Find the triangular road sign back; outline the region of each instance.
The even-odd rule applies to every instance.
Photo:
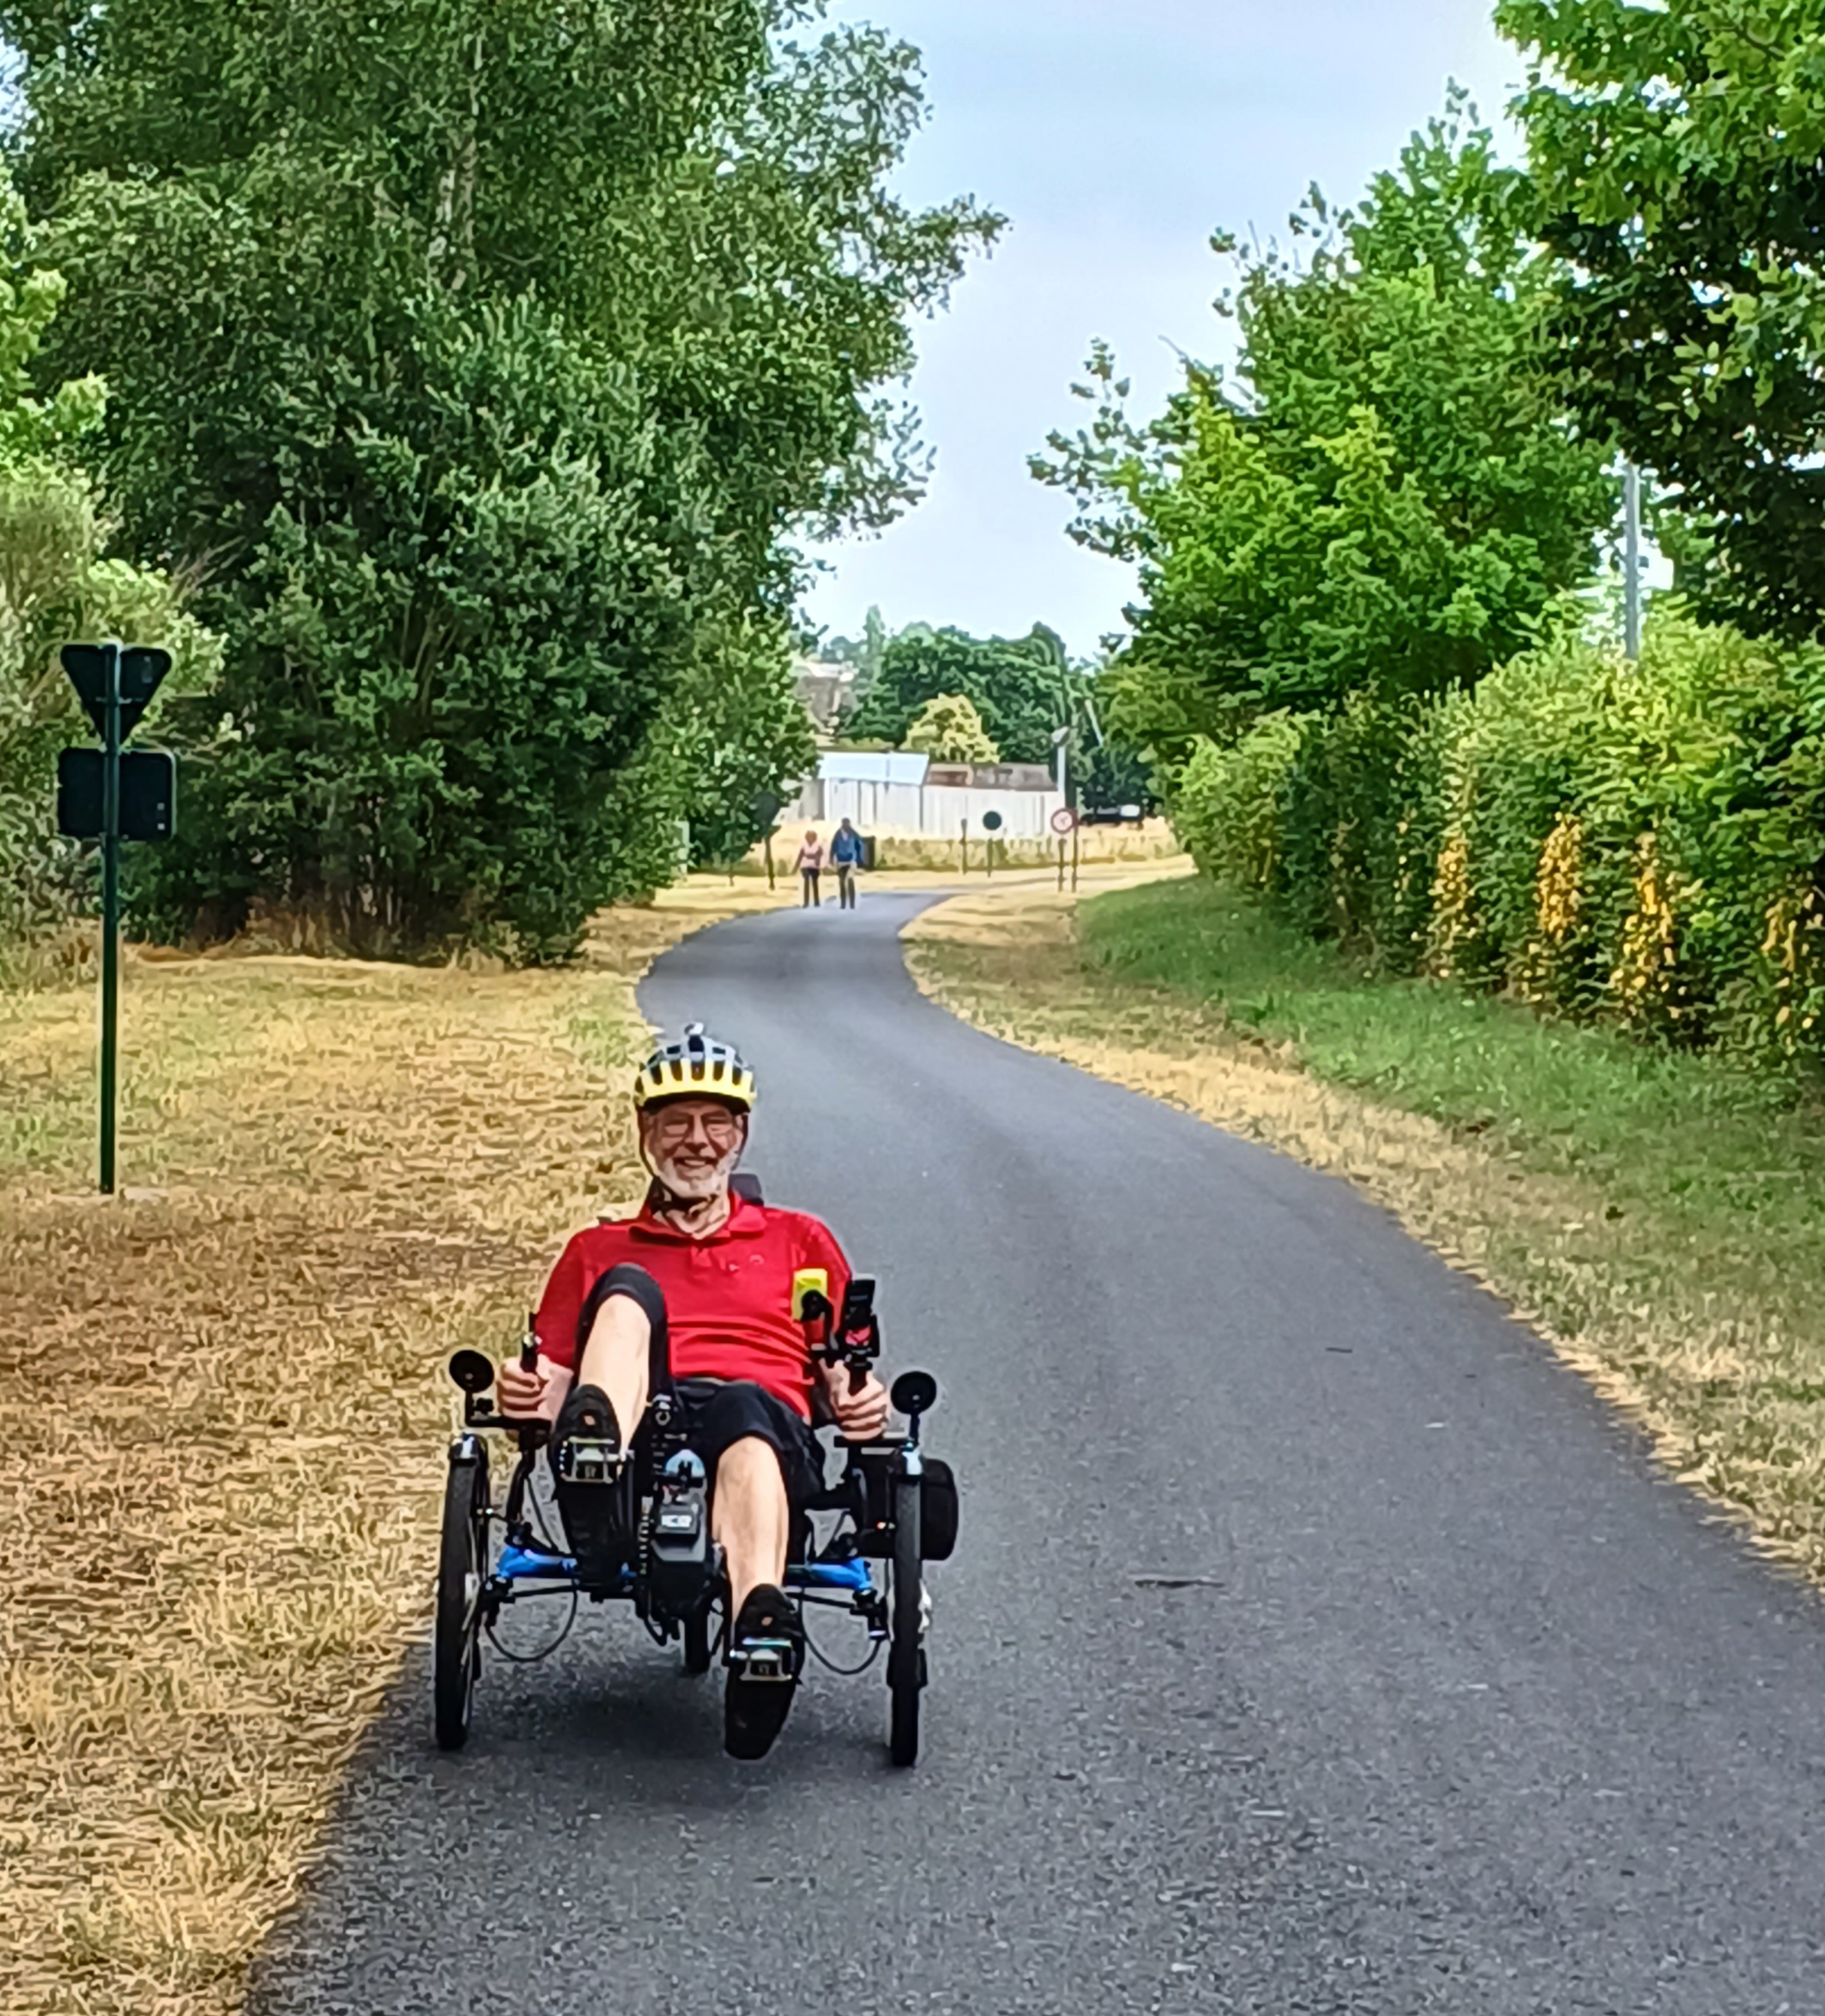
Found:
[[[117,647],[120,663],[121,733],[123,740],[131,733],[171,668],[171,653],[157,646],[118,646],[83,643],[63,646],[60,654],[61,662],[98,734],[105,738],[110,650]]]

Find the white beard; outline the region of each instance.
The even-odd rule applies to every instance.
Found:
[[[737,1143],[715,1165],[699,1165],[689,1172],[679,1168],[671,1156],[655,1153],[650,1159],[651,1170],[666,1191],[680,1203],[698,1204],[709,1201],[725,1194],[741,1157],[743,1144]]]

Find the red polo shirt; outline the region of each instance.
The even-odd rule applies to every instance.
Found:
[[[791,1311],[794,1274],[820,1267],[828,1273],[830,1299],[839,1309],[849,1276],[849,1265],[833,1234],[819,1220],[806,1214],[773,1209],[738,1198],[725,1224],[702,1240],[655,1219],[645,1206],[632,1220],[604,1220],[572,1237],[554,1269],[535,1320],[542,1350],[554,1363],[568,1367],[576,1363],[578,1318],[593,1285],[611,1266],[629,1262],[643,1266],[662,1290],[666,1302],[672,1372],[676,1377],[708,1377],[757,1382],[809,1420],[812,1368],[806,1359],[804,1330]]]

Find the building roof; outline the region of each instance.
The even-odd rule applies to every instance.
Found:
[[[915,787],[925,783],[930,759],[922,753],[897,751],[861,751],[839,750],[824,752],[819,758],[819,777],[824,782],[860,782]]]

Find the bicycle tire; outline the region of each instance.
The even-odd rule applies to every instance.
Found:
[[[925,1658],[922,1640],[923,1570],[921,1536],[922,1492],[919,1478],[900,1476],[895,1478],[893,1492],[894,1532],[888,1673],[890,1701],[889,1754],[893,1766],[907,1769],[916,1762],[919,1750],[921,1697],[925,1680]]]
[[[489,1505],[486,1456],[478,1452],[452,1456],[445,1493],[434,1640],[434,1718],[437,1745],[446,1752],[460,1749],[467,1739],[480,1663],[481,1589],[485,1575],[485,1517]]]

